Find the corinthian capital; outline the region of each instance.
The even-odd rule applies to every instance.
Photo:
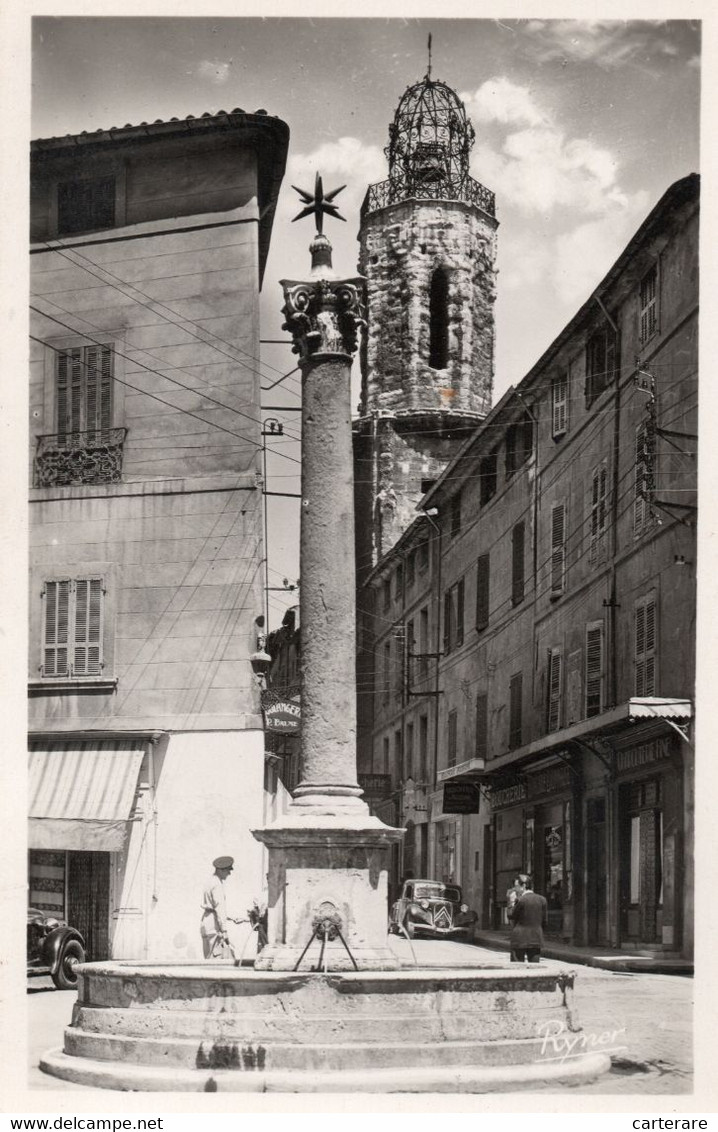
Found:
[[[299,354],[300,361],[307,361],[326,354],[352,356],[356,350],[359,328],[365,326],[363,299],[363,278],[345,280],[322,278],[310,281],[281,280],[285,302],[283,311],[286,321],[282,327],[293,335],[293,352]]]

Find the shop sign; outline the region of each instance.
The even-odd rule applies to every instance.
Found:
[[[442,808],[445,814],[475,814],[479,812],[479,804],[480,794],[477,786],[470,782],[449,781],[444,783]]]
[[[630,749],[617,752],[617,769],[619,773],[639,768],[671,757],[672,751],[672,739],[668,736],[663,736],[652,741]]]
[[[514,784],[491,789],[490,800],[492,810],[504,808],[522,803],[527,799],[527,788],[525,782],[520,782]]]
[[[262,707],[264,714],[266,730],[286,734],[295,734],[299,732],[301,721],[301,705],[299,699],[294,697],[280,696],[270,690],[262,692]]]
[[[558,794],[570,788],[571,776],[570,767],[565,763],[560,765],[548,767],[527,777],[528,798],[533,799],[543,795],[552,794]]]

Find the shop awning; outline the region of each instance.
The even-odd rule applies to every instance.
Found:
[[[118,851],[123,848],[146,742],[138,737],[128,739],[65,741],[53,741],[30,747],[29,756],[29,847],[37,849],[60,849],[106,851]]]

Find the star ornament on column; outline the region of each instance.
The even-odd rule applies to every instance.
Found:
[[[347,185],[343,185],[325,194],[321,177],[317,172],[315,182],[315,187],[313,195],[295,186],[291,186],[300,195],[302,203],[306,205],[298,215],[293,218],[293,222],[311,215],[315,215],[317,232],[323,234],[323,216],[327,215],[346,222],[344,217],[338,212],[337,206],[332,203],[334,199]]]

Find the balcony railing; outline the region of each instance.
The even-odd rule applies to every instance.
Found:
[[[39,436],[35,461],[35,485],[39,487],[109,484],[121,482],[123,446],[127,431],[125,428],[109,428]]]
[[[449,186],[445,180],[421,182],[418,178],[412,185],[401,179],[391,179],[369,186],[362,210],[364,214],[410,199],[447,200],[457,200],[477,206],[490,215],[495,216],[495,194],[473,178],[467,176],[462,182]]]

